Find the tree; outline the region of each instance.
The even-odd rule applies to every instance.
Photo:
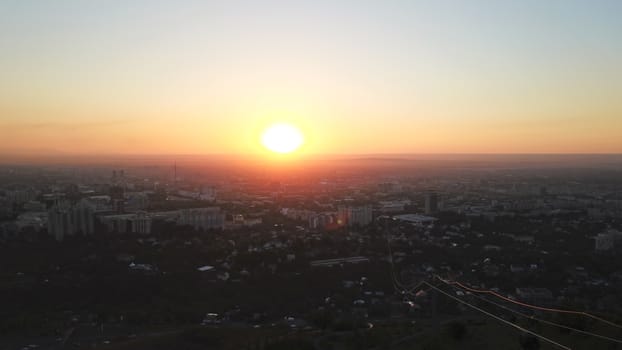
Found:
[[[447,330],[451,337],[455,340],[462,340],[466,334],[467,333],[467,329],[466,325],[462,322],[458,321],[452,321],[454,322],[450,322],[447,326]]]
[[[519,337],[519,342],[523,350],[536,350],[540,349],[540,343],[538,338],[532,335],[524,334]]]

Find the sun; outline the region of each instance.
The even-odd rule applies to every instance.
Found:
[[[292,125],[283,123],[276,124],[273,124],[264,131],[261,138],[261,144],[269,150],[278,153],[285,154],[293,152],[299,148],[303,144],[304,140],[302,132],[296,127]]]

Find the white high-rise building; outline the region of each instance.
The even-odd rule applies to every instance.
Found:
[[[150,234],[151,232],[152,218],[148,213],[144,212],[138,212],[131,218],[129,220],[131,224],[131,232],[143,234]]]
[[[48,233],[54,236],[57,241],[63,241],[64,237],[78,234],[87,235],[92,235],[94,232],[94,206],[83,200],[74,205],[67,202],[59,202],[52,206],[48,211]]]
[[[332,213],[321,213],[316,215],[310,216],[308,220],[309,224],[309,228],[314,229],[324,229],[332,224],[336,221],[335,219],[335,215]]]
[[[364,226],[369,225],[372,221],[372,209],[371,205],[364,205],[362,206],[340,206],[338,209],[338,224],[342,226],[346,226],[350,227],[355,226]]]

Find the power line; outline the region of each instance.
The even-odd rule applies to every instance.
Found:
[[[523,317],[543,323],[549,325],[573,331],[579,333],[596,337],[601,339],[610,341],[622,344],[622,340],[617,339],[591,332],[582,330],[572,327],[550,321],[541,319],[515,310],[501,304],[497,303],[475,294],[473,296],[483,301],[491,304]]]
[[[456,285],[463,289],[473,292],[473,293],[488,294],[492,295],[496,297],[515,304],[529,308],[543,311],[552,312],[571,314],[579,315],[591,318],[598,321],[602,322],[614,327],[622,328],[622,325],[620,325],[602,318],[586,312],[582,311],[567,310],[563,309],[550,308],[534,305],[511,299],[496,292],[491,290],[484,290],[472,288],[465,285],[459,282],[446,280],[437,275],[433,276],[447,284]]]
[[[398,280],[395,271],[395,266],[386,221],[385,223],[385,234],[389,255],[391,280],[395,290],[399,293],[414,296],[413,292],[419,288],[424,284],[433,289],[459,302],[511,326],[548,342],[561,348],[570,350],[570,348],[553,340],[517,325],[460,299],[445,292],[424,280],[412,287],[407,287]],[[533,305],[510,299],[491,290],[479,290],[465,286],[459,282],[446,280],[437,275],[433,276],[449,286],[457,285],[461,288],[476,293],[482,293],[491,294],[497,297],[515,304],[535,309],[546,311],[576,314],[586,316],[606,323],[616,327],[622,328],[621,326],[609,321],[585,312],[548,308]],[[558,327],[610,341],[622,344],[622,340],[617,339],[563,325],[531,316],[514,310],[481,297],[475,295],[477,298],[497,306],[526,318],[532,319],[539,322]]]
[[[571,348],[555,341],[549,338],[535,332],[529,330],[511,322],[484,310],[461,299],[454,296],[427,282],[424,282],[425,284],[434,289],[440,293],[452,299],[486,315],[506,324],[512,327],[534,336],[558,347],[567,350],[571,350]]]
[[[433,285],[424,280],[414,286],[414,287],[406,289],[403,284],[399,282],[396,276],[389,235],[386,229],[386,222],[385,224],[385,234],[387,241],[387,245],[389,253],[389,259],[391,271],[391,277],[393,285],[396,291],[398,291],[403,294],[409,295],[413,295],[413,291],[417,289],[424,284],[433,289],[459,302],[485,314],[497,320],[507,324],[522,331],[537,337],[554,345],[566,350],[571,350],[571,348],[556,342],[553,340],[517,325],[482,309],[466,302],[443,291],[436,286]],[[446,283],[448,283],[443,280],[440,280]],[[436,277],[440,279],[437,275]]]

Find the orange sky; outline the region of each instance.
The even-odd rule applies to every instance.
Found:
[[[381,2],[302,2],[295,6],[287,2],[269,1],[263,4],[156,4],[138,2],[132,6],[119,3],[97,5],[64,0],[56,4],[10,3],[0,10],[0,145],[0,153],[150,154],[263,153],[258,141],[262,130],[273,122],[286,122],[299,126],[307,138],[301,153],[622,153],[622,46],[619,36],[622,26],[616,15],[622,3],[604,1],[598,4],[570,1],[551,2],[529,1],[519,4],[444,2],[437,4],[408,1],[385,4]]]

